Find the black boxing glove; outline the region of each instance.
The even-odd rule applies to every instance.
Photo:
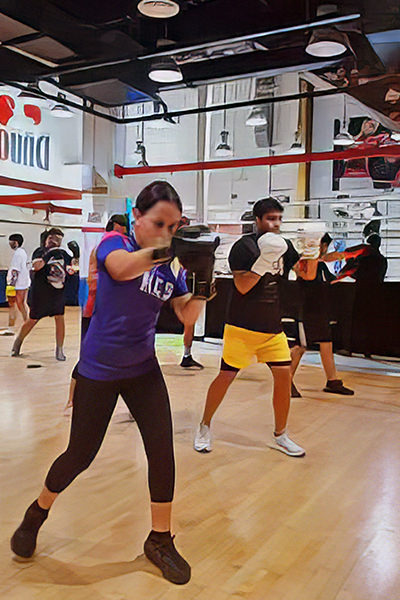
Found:
[[[73,258],[78,259],[80,258],[80,248],[77,242],[73,240],[69,242],[68,241],[67,245],[73,256]]]
[[[220,238],[210,231],[204,226],[195,226],[181,227],[176,233],[173,239],[172,246],[175,255],[181,264],[193,278],[193,288],[190,290],[196,298],[208,300],[212,298],[215,294],[215,286],[213,280],[213,273],[215,258],[215,251],[220,242]]]
[[[170,246],[163,246],[165,247],[154,248],[152,252],[151,258],[155,265],[156,264],[161,264],[169,261],[173,258],[171,248]]]

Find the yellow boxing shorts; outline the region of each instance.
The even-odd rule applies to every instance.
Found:
[[[224,329],[223,343],[224,342],[222,359],[225,364],[239,370],[244,368],[250,365],[254,356],[257,358],[257,362],[263,363],[267,363],[272,366],[285,366],[291,364],[290,352],[286,336],[283,332],[276,334],[265,333],[253,331],[227,324]]]
[[[9,297],[15,297],[16,295],[16,291],[14,286],[7,285],[6,288],[6,296]]]

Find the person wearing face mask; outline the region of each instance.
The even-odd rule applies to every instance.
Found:
[[[13,251],[13,255],[7,275],[7,281],[6,294],[9,307],[9,324],[8,329],[0,332],[0,335],[14,335],[14,328],[18,309],[24,321],[26,321],[28,314],[28,308],[26,302],[27,295],[30,282],[29,270],[27,264],[27,255],[25,251],[22,247],[24,240],[22,234],[11,234],[9,237],[9,246]]]
[[[55,356],[58,361],[66,361],[63,348],[65,333],[65,324],[64,320],[65,300],[64,286],[67,274],[73,274],[74,270],[70,267],[71,257],[66,251],[60,248],[64,235],[60,228],[52,228],[45,233],[44,244],[35,250],[32,255],[32,264],[33,274],[30,295],[28,300],[30,308],[29,316],[23,324],[13,344],[11,355],[15,357],[19,356],[23,341],[40,319],[47,316],[55,317],[55,327],[56,347]]]
[[[229,257],[229,263],[233,276],[233,290],[224,331],[224,342],[222,359],[219,373],[209,388],[202,419],[195,434],[194,449],[199,452],[208,452],[212,451],[211,421],[226,393],[239,371],[249,365],[255,355],[259,363],[266,363],[271,370],[274,382],[273,401],[275,424],[273,435],[267,445],[288,455],[300,457],[305,455],[305,450],[291,440],[286,431],[290,402],[290,392],[291,378],[290,371],[291,359],[287,339],[282,330],[278,286],[283,264],[282,256],[289,246],[280,234],[283,206],[275,199],[270,197],[257,201],[252,209],[256,222],[257,232],[244,235],[233,245]]]
[[[157,320],[163,303],[169,300],[179,319],[185,324],[194,324],[211,292],[211,269],[205,269],[203,265],[212,266],[214,245],[193,243],[193,251],[188,251],[189,241],[180,240],[181,256],[171,262],[170,245],[182,214],[182,203],[175,189],[166,181],[153,181],[139,193],[134,211],[135,220],[133,236],[111,235],[102,240],[96,250],[98,278],[95,306],[89,327],[81,347],[75,391],[69,444],[65,452],[59,456],[50,468],[40,495],[30,506],[11,540],[11,548],[19,557],[30,557],[34,554],[39,529],[45,520],[56,497],[92,462],[100,448],[119,396],[123,398],[137,424],[143,440],[148,462],[148,480],[151,502],[152,529],[144,545],[145,556],[159,568],[166,579],[177,584],[183,584],[190,580],[190,566],[176,549],[171,534],[171,515],[175,474],[171,413],[167,388],[155,354],[155,333]],[[183,267],[195,275],[193,294],[188,293]]]

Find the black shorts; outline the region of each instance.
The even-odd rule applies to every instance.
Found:
[[[36,320],[46,317],[51,317],[64,315],[65,309],[65,297],[62,289],[62,293],[58,294],[51,294],[47,297],[41,296],[40,301],[33,297],[30,303],[30,318]]]
[[[302,321],[292,318],[282,318],[282,326],[288,340],[289,347],[299,346],[308,347],[314,344],[332,341],[331,327],[329,321],[325,319],[312,318]]]

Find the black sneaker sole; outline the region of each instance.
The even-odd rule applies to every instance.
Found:
[[[191,572],[190,568],[188,576],[179,577],[174,575],[170,573],[168,565],[166,565],[162,562],[157,560],[157,558],[154,558],[146,552],[146,549],[144,549],[144,553],[148,560],[158,568],[161,572],[164,578],[174,584],[179,585],[183,585],[189,582],[191,577]]]
[[[331,393],[339,395],[349,396],[353,396],[354,395],[354,391],[349,391],[349,392],[334,390],[328,388],[324,388],[323,391],[327,393]]]

